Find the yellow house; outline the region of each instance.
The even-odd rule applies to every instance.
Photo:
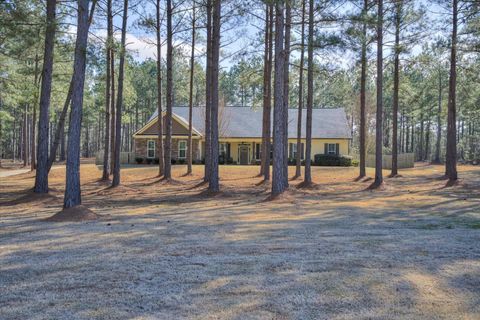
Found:
[[[225,162],[240,164],[249,164],[258,163],[261,157],[260,153],[261,147],[263,110],[246,107],[224,107],[219,110],[219,130],[220,154]],[[351,139],[351,134],[344,109],[339,107],[334,109],[313,109],[312,122],[312,161],[316,154],[328,154],[345,155],[349,154],[349,143]],[[133,135],[135,143],[135,153],[137,157],[152,158],[157,157],[158,141],[158,114],[155,112],[144,126]],[[172,159],[181,160],[186,159],[186,153],[188,133],[188,107],[173,107],[172,126]],[[205,146],[204,132],[205,118],[205,107],[194,107],[192,114],[193,139],[192,148],[193,160],[200,161],[204,158]],[[297,120],[298,114],[298,109],[289,109],[288,130],[289,143],[288,152],[289,158],[294,159],[296,155]],[[304,109],[302,121],[302,147],[300,151],[303,160],[304,153],[306,113]],[[162,120],[165,124],[165,113]]]

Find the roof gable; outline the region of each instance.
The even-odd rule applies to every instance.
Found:
[[[173,113],[172,118],[172,135],[177,136],[187,136],[189,132],[188,129],[188,122],[184,119]],[[133,135],[135,136],[149,136],[158,134],[159,124],[157,114],[156,112],[155,115],[151,117],[145,126],[144,126]],[[166,126],[166,122],[165,111],[163,114],[163,128],[167,127]],[[202,135],[195,129],[193,129],[193,135]]]

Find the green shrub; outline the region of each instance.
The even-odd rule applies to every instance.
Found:
[[[219,155],[219,163],[220,165],[224,165],[225,163],[225,156],[223,155]]]
[[[153,161],[154,163],[155,164],[159,164],[159,158],[157,157],[155,157]]]
[[[135,160],[137,164],[142,164],[144,160],[144,158],[142,157],[136,157]]]
[[[354,167],[358,167],[359,165],[359,160],[352,160],[352,164]]]
[[[225,163],[229,164],[233,164],[233,162],[234,162],[232,157],[228,157],[227,160],[227,162]]]
[[[177,160],[172,158],[171,160],[171,164],[174,165],[177,163]]]
[[[186,163],[186,159],[179,159],[178,162],[178,164],[185,164]]]
[[[150,165],[153,161],[153,159],[151,158],[146,158],[146,160],[145,160],[147,164],[149,164]]]
[[[330,155],[320,154],[318,154],[314,156],[314,164],[318,166],[352,166],[352,158],[348,156]]]

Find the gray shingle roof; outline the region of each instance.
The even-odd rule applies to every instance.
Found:
[[[247,107],[226,107],[219,110],[219,129],[221,137],[244,138],[258,138],[262,136],[262,109],[254,109]],[[351,134],[345,112],[343,108],[330,108],[326,109],[313,109],[312,118],[312,138],[351,138]],[[193,127],[203,134],[205,121],[205,107],[194,107],[192,117]],[[288,137],[296,137],[297,125],[298,109],[289,109]],[[188,123],[188,107],[173,107],[173,113],[182,118]],[[305,138],[306,109],[302,111],[302,138]],[[158,116],[156,111],[150,118],[149,121]]]

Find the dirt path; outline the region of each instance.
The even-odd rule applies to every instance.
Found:
[[[30,172],[30,169],[16,169],[12,170],[1,170],[0,173],[0,178],[5,178],[7,177],[16,175],[24,173]]]
[[[154,168],[133,168],[122,171],[123,187],[112,191],[98,181],[100,172],[93,165],[82,168],[84,204],[105,217],[98,221],[79,223],[47,223],[40,220],[60,210],[64,170],[52,172],[51,182],[57,197],[19,204],[8,202],[20,196],[33,181],[28,173],[0,182],[0,319],[372,319],[480,319],[480,170],[467,167],[461,169],[462,182],[454,188],[444,188],[440,167],[419,168],[402,172],[403,177],[389,180],[385,191],[377,192],[364,191],[367,183],[352,183],[357,170],[346,168],[314,168],[314,180],[322,183],[315,190],[298,190],[294,186],[282,200],[266,202],[269,187],[254,177],[258,167],[221,167],[223,194],[213,197],[205,197],[203,186],[199,186],[201,167],[194,167],[195,176],[181,178],[185,168],[175,167],[174,175],[179,181],[171,186],[156,181]]]
[[[8,177],[22,174],[31,172],[31,169],[14,169],[10,170],[0,170],[0,178],[4,178]],[[54,165],[56,166],[52,166],[51,170],[62,168],[64,168],[64,166]]]

